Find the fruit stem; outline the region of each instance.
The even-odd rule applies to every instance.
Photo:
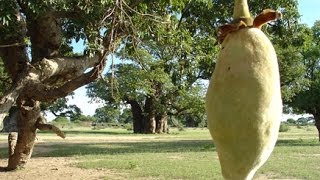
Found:
[[[250,18],[251,17],[250,14],[248,5],[247,0],[235,0],[233,16],[234,19],[246,18]]]

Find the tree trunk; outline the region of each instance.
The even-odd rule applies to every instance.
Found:
[[[143,133],[144,127],[143,119],[144,119],[142,112],[142,110],[138,102],[134,100],[127,100],[127,102],[131,105],[131,109],[133,120],[133,129],[134,133]]]
[[[17,142],[18,134],[17,132],[10,132],[8,136],[8,153],[9,157],[13,155],[14,153],[15,147]]]
[[[154,134],[156,129],[156,123],[155,116],[151,114],[151,115],[146,116],[145,119],[146,126],[145,127],[144,133],[150,134]]]
[[[313,114],[315,121],[315,125],[318,131],[318,135],[319,141],[320,143],[320,114]]]
[[[156,118],[156,133],[167,133],[167,114],[163,114],[158,116]]]
[[[154,105],[155,101],[155,98],[151,96],[149,97],[147,97],[145,104],[144,111],[145,115],[144,120],[145,126],[144,133],[151,134],[155,133],[156,125],[155,109]]]
[[[9,160],[7,168],[7,170],[13,170],[24,166],[30,158],[33,151],[34,144],[36,136],[36,124],[37,120],[40,116],[40,107],[39,102],[35,102],[31,100],[27,101],[29,102],[20,105],[20,116],[18,119],[18,137],[17,142],[15,146],[13,141],[9,139],[9,144],[13,144],[10,147],[14,149],[14,153],[9,156]]]

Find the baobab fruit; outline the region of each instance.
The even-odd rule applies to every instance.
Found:
[[[206,97],[206,110],[208,121],[208,126],[219,157],[223,177],[226,179],[241,180],[252,179],[255,173],[266,161],[270,155],[275,145],[278,135],[280,120],[282,113],[282,104],[280,88],[280,81],[277,57],[275,51],[271,42],[260,29],[263,24],[270,20],[278,18],[281,14],[272,10],[265,10],[254,19],[249,16],[247,0],[235,0],[234,21],[220,29],[220,36],[221,48],[213,75],[209,85]]]

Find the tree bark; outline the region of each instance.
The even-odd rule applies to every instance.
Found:
[[[151,96],[149,97],[147,97],[145,104],[144,111],[145,115],[144,120],[145,124],[144,133],[151,134],[155,133],[156,127],[155,106],[154,108],[155,98]]]
[[[313,114],[315,121],[315,125],[318,131],[318,137],[320,143],[320,114]]]
[[[28,102],[23,102],[19,106],[20,112],[20,116],[18,119],[18,137],[16,145],[14,149],[14,153],[10,156],[9,155],[9,160],[7,168],[7,170],[13,170],[24,166],[30,158],[33,151],[34,144],[36,136],[36,124],[37,120],[40,116],[40,103],[36,101],[29,100]]]
[[[167,133],[167,114],[165,113],[161,115],[158,115],[156,118],[156,133]]]
[[[13,155],[14,153],[15,147],[17,142],[18,134],[17,132],[10,132],[8,136],[8,148],[9,146],[8,151],[8,153],[9,157]]]
[[[127,102],[131,105],[131,109],[133,120],[133,129],[134,133],[143,133],[144,125],[143,121],[144,117],[143,118],[142,110],[138,102],[134,100],[127,100]]]

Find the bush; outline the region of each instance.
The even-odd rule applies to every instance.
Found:
[[[290,118],[288,120],[287,118],[287,123],[292,124],[296,124],[296,121],[294,119]]]
[[[290,126],[287,124],[281,123],[280,125],[279,132],[286,132],[290,130]]]
[[[59,117],[55,118],[52,122],[52,124],[53,124],[58,127],[63,128],[71,124],[70,123],[70,122],[68,118],[64,117]]]

